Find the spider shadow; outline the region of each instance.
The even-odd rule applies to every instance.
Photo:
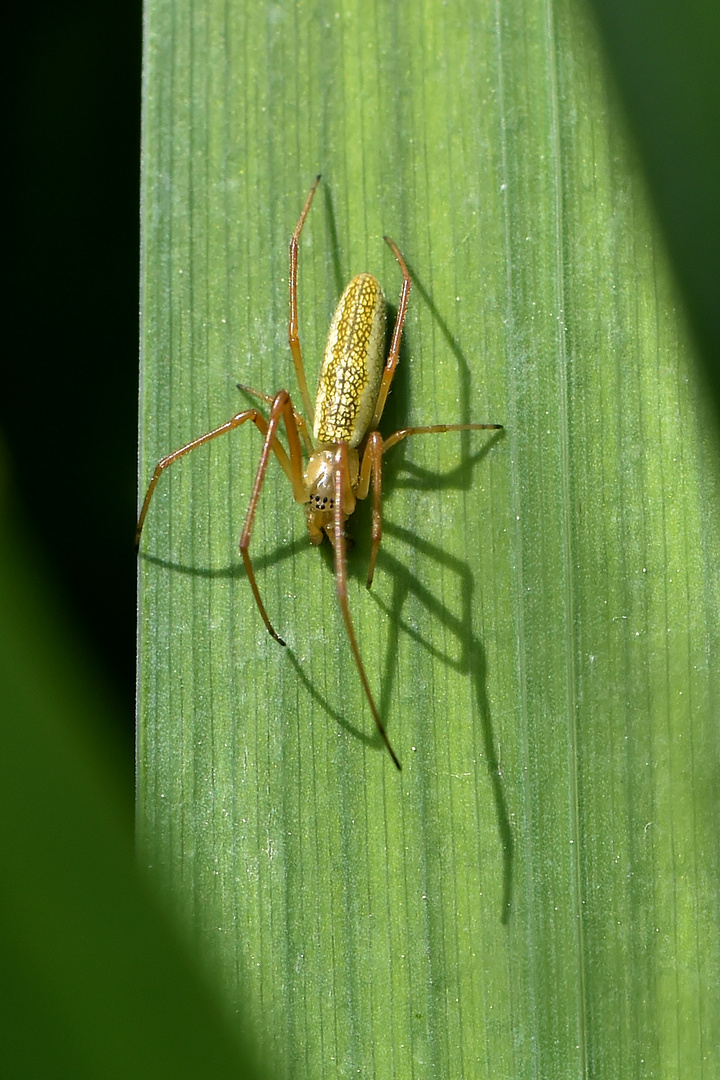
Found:
[[[139,559],[152,565],[193,577],[208,580],[247,580],[244,564],[238,556],[238,561],[219,567],[209,567],[186,563],[147,553],[141,549],[138,555]],[[253,554],[252,563],[256,571],[278,565],[294,557],[307,549],[307,540],[303,537],[286,544],[280,545],[268,553],[257,557]]]
[[[416,438],[407,439],[391,450],[383,463],[383,487],[389,492],[397,488],[421,491],[470,491],[472,480],[472,467],[480,462],[505,434],[504,429],[486,431],[481,447],[473,449],[482,433],[466,429],[447,436],[459,440],[457,466],[441,475],[435,471],[416,465],[412,460],[412,446],[417,442]],[[429,310],[431,317],[455,360],[460,381],[460,413],[450,418],[434,415],[430,408],[414,422],[421,424],[490,422],[489,418],[480,418],[471,414],[471,369],[463,350],[410,261],[406,259],[413,283],[411,298],[417,295]],[[407,402],[411,400],[410,366],[405,338],[401,340],[399,361],[383,415],[381,425],[385,439],[395,431],[407,426]],[[396,309],[388,304],[389,328],[393,326]]]
[[[487,691],[487,663],[482,642],[474,631],[472,618],[474,586],[473,576],[466,562],[446,552],[402,526],[387,521],[384,531],[460,579],[461,608],[459,612],[451,610],[390,551],[381,549],[378,559],[379,566],[392,577],[392,594],[389,604],[371,593],[375,601],[386,614],[398,632],[389,635],[384,665],[385,676],[382,686],[380,706],[381,715],[388,715],[398,665],[399,631],[403,632],[433,659],[470,678],[474,691],[486,768],[491,784],[499,837],[503,855],[503,891],[501,919],[504,924],[508,921],[511,907],[514,842],[494,736],[491,711]],[[459,647],[455,655],[441,649],[423,634],[424,620],[413,626],[402,615],[410,597],[420,604],[434,624],[443,627]]]
[[[343,273],[341,263],[340,248],[337,225],[337,221],[330,184],[326,183],[321,186],[324,194],[324,210],[329,239],[329,245],[335,292],[339,297],[348,279]]]

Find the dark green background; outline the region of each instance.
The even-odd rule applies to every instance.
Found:
[[[141,48],[141,4],[41,3],[15,10],[6,41],[10,151],[7,156],[10,196],[5,205],[9,337],[0,402],[0,452],[5,482],[20,519],[29,526],[67,614],[117,701],[125,732],[127,782],[131,786],[134,681],[135,559],[132,544],[136,483],[136,459]]]

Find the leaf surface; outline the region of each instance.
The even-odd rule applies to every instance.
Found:
[[[283,472],[270,463],[250,548],[266,607],[287,649],[270,640],[257,611],[236,549],[262,444],[250,423],[184,458],[163,476],[148,517],[141,556],[139,818],[144,857],[166,884],[233,1010],[240,1007],[283,1075],[409,1077],[643,1076],[712,1075],[718,1063],[717,715],[720,528],[717,449],[663,247],[589,21],[574,5],[423,4],[169,5],[158,0],[147,5],[144,141],[142,487],[159,457],[247,407],[238,380],[268,394],[287,387],[299,403],[287,342],[287,244],[314,174],[324,174],[300,250],[300,334],[312,387],[334,304],[350,275],[369,269],[395,303],[401,281],[383,233],[403,250],[414,280],[401,363],[382,425],[501,421],[506,432],[417,437],[389,453],[384,472],[384,538],[372,592],[365,591],[370,513],[358,509],[349,561],[350,603],[370,681],[403,770],[399,775],[375,735],[337,607],[330,553],[312,550]]]

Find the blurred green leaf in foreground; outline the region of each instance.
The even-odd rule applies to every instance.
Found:
[[[251,1075],[214,999],[135,864],[129,793],[120,791],[118,748],[106,733],[112,729],[112,708],[56,603],[37,554],[3,493],[0,509],[0,758],[3,774],[0,789],[0,986],[0,1069],[4,1078],[111,1080]]]

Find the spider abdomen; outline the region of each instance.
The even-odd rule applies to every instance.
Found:
[[[319,378],[315,409],[314,438],[321,446],[346,442],[352,448],[359,446],[366,433],[374,412],[385,362],[386,304],[379,282],[372,274],[362,273],[352,279],[343,292],[332,319]]]

